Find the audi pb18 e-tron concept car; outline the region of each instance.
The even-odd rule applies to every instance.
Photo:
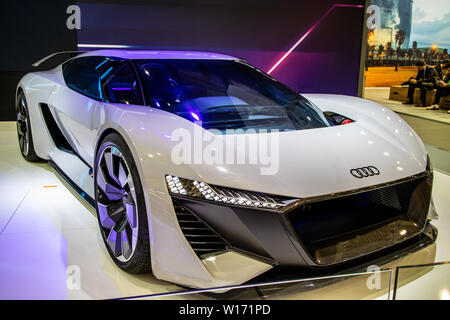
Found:
[[[400,253],[406,242],[413,251],[424,246],[425,239],[434,239],[437,233],[430,220],[435,214],[431,196],[432,168],[424,145],[414,131],[396,114],[376,103],[350,96],[319,94],[299,95],[271,77],[242,60],[226,55],[201,52],[100,50],[75,54],[52,68],[26,74],[17,86],[17,128],[20,148],[27,161],[46,160],[96,209],[101,233],[110,256],[121,269],[135,273],[152,271],[157,278],[195,288],[215,287],[241,284],[277,266],[321,269],[353,263],[396,249]],[[200,161],[208,146],[197,148],[195,138],[200,134],[200,141],[215,141],[212,150],[226,145],[226,154],[246,161]],[[249,161],[260,137],[273,142],[269,160],[277,164],[268,169],[268,161]],[[179,154],[192,156],[193,161],[179,161],[174,158],[182,142],[189,147]],[[247,149],[237,142],[247,142]]]

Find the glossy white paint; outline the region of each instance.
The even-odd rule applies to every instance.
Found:
[[[150,274],[139,275],[126,273],[116,266],[109,257],[100,235],[94,211],[83,202],[64,182],[47,163],[30,163],[25,161],[20,154],[14,122],[0,122],[0,190],[2,197],[0,204],[0,249],[2,256],[0,263],[0,299],[105,299],[181,291],[186,289],[168,282],[159,280]],[[286,286],[278,286],[276,291],[273,286],[259,288],[264,296],[268,295],[276,299],[387,299],[387,290],[389,283],[389,274],[382,276],[382,285],[380,290],[367,289],[367,274],[359,277],[351,276],[347,280],[324,286],[315,286],[316,281],[306,281]],[[387,268],[409,265],[417,265],[450,260],[450,209],[450,199],[447,194],[450,187],[450,176],[435,170],[433,193],[436,207],[440,214],[439,220],[432,222],[439,228],[439,235],[435,244],[406,257],[380,267]],[[429,296],[436,288],[432,285],[438,283],[443,284],[441,274],[433,271],[426,274],[422,270],[410,276],[411,285],[401,283],[402,291],[408,290],[413,298],[415,294],[423,293]],[[71,291],[67,286],[67,270],[68,266],[79,266],[81,271],[81,288]],[[254,289],[237,289],[235,299],[261,299]],[[196,295],[169,296],[164,299],[211,299],[211,295]],[[231,292],[224,296],[218,296],[219,299],[228,299]],[[55,186],[47,188],[43,186]]]
[[[99,102],[83,96],[67,88],[63,80],[60,66],[50,71],[30,73],[21,80],[18,87],[26,93],[36,153],[42,158],[51,159],[59,166],[77,183],[89,169],[82,161],[66,157],[54,145],[44,124],[38,104],[43,102],[48,104],[51,111],[80,155],[92,168],[97,145],[105,131],[114,130],[124,138],[130,148],[137,166],[145,194],[148,215],[153,273],[158,278],[192,287],[201,288],[239,284],[268,269],[267,265],[246,257],[249,272],[237,277],[229,262],[237,258],[232,255],[215,260],[214,268],[197,257],[185,239],[178,225],[164,178],[165,173],[224,186],[300,198],[327,194],[351,190],[396,180],[424,171],[426,166],[426,151],[418,136],[402,119],[385,107],[363,99],[336,95],[304,95],[323,111],[334,111],[357,121],[348,125],[280,133],[279,146],[279,172],[275,175],[260,175],[260,168],[264,165],[174,165],[171,159],[171,149],[178,143],[170,138],[175,129],[183,128],[193,135],[195,126],[192,122],[161,110],[142,106]],[[234,59],[230,57],[206,53],[176,52],[102,50],[90,52],[83,55],[96,55],[119,56],[125,58],[150,58]],[[375,166],[381,171],[380,175],[364,179],[356,179],[349,172],[351,168],[365,167],[371,165]],[[82,186],[89,195],[93,195],[93,185],[87,177]],[[235,154],[249,151],[235,148]],[[243,138],[251,139],[247,133]]]

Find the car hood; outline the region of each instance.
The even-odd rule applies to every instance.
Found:
[[[257,163],[249,165],[249,154],[251,147],[244,149],[235,147],[236,154],[245,155],[248,164],[231,164],[191,165],[199,179],[208,183],[254,191],[296,197],[308,197],[352,190],[398,180],[422,172],[426,169],[427,156],[423,145],[416,133],[396,114],[384,107],[365,100],[351,97],[326,95],[306,96],[324,111],[333,111],[351,118],[356,122],[345,125],[323,128],[276,133],[259,134],[260,139],[265,135],[268,141],[272,140],[278,144],[265,162],[260,156]],[[375,166],[381,174],[363,178],[356,178],[350,173],[350,169]],[[239,138],[246,140],[246,146],[255,145],[254,134],[245,134]]]
[[[346,116],[356,121],[349,124],[330,127],[275,133],[246,133],[230,135],[213,134],[188,120],[158,109],[142,107],[117,106],[120,110],[109,111],[114,125],[124,136],[135,153],[147,181],[147,185],[158,185],[155,195],[165,191],[164,173],[222,186],[293,197],[309,197],[347,191],[380,184],[404,178],[422,172],[426,169],[427,154],[423,144],[415,132],[397,115],[385,107],[369,101],[353,97],[333,95],[304,95],[323,111],[332,111]],[[173,157],[181,140],[176,138],[177,129],[191,135],[191,161],[187,163],[174,163]],[[274,138],[276,148],[272,151],[270,161],[262,161],[263,157],[258,156],[258,161],[251,161],[249,154],[261,151],[256,138],[268,141]],[[375,166],[381,174],[359,179],[350,174],[351,169]],[[218,163],[205,161],[203,154],[214,149],[225,149],[225,154]],[[196,131],[209,136],[199,149],[195,144],[195,137]],[[245,140],[245,148],[238,147],[236,143],[230,144],[230,138]],[[226,156],[234,152],[233,162],[227,161]],[[246,160],[244,164],[235,163],[238,158]]]

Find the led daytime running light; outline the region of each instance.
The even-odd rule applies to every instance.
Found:
[[[277,209],[283,208],[297,199],[293,199],[286,201],[280,200],[264,194],[216,186],[211,186],[206,183],[200,181],[185,179],[170,175],[166,175],[165,177],[169,191],[171,194],[184,196],[233,205],[258,208]]]

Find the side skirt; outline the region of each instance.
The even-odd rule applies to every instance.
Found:
[[[50,160],[49,163],[54,169],[78,195],[83,199],[93,208],[95,208],[95,199],[94,199],[84,191],[67,175],[62,171],[54,161]]]
[[[90,165],[83,160],[77,153],[66,137],[53,116],[49,106],[43,102],[39,104],[44,122],[56,148],[48,154],[51,160],[49,162],[55,170],[72,188],[76,192],[92,206],[95,207],[95,200],[93,175],[93,171]]]

